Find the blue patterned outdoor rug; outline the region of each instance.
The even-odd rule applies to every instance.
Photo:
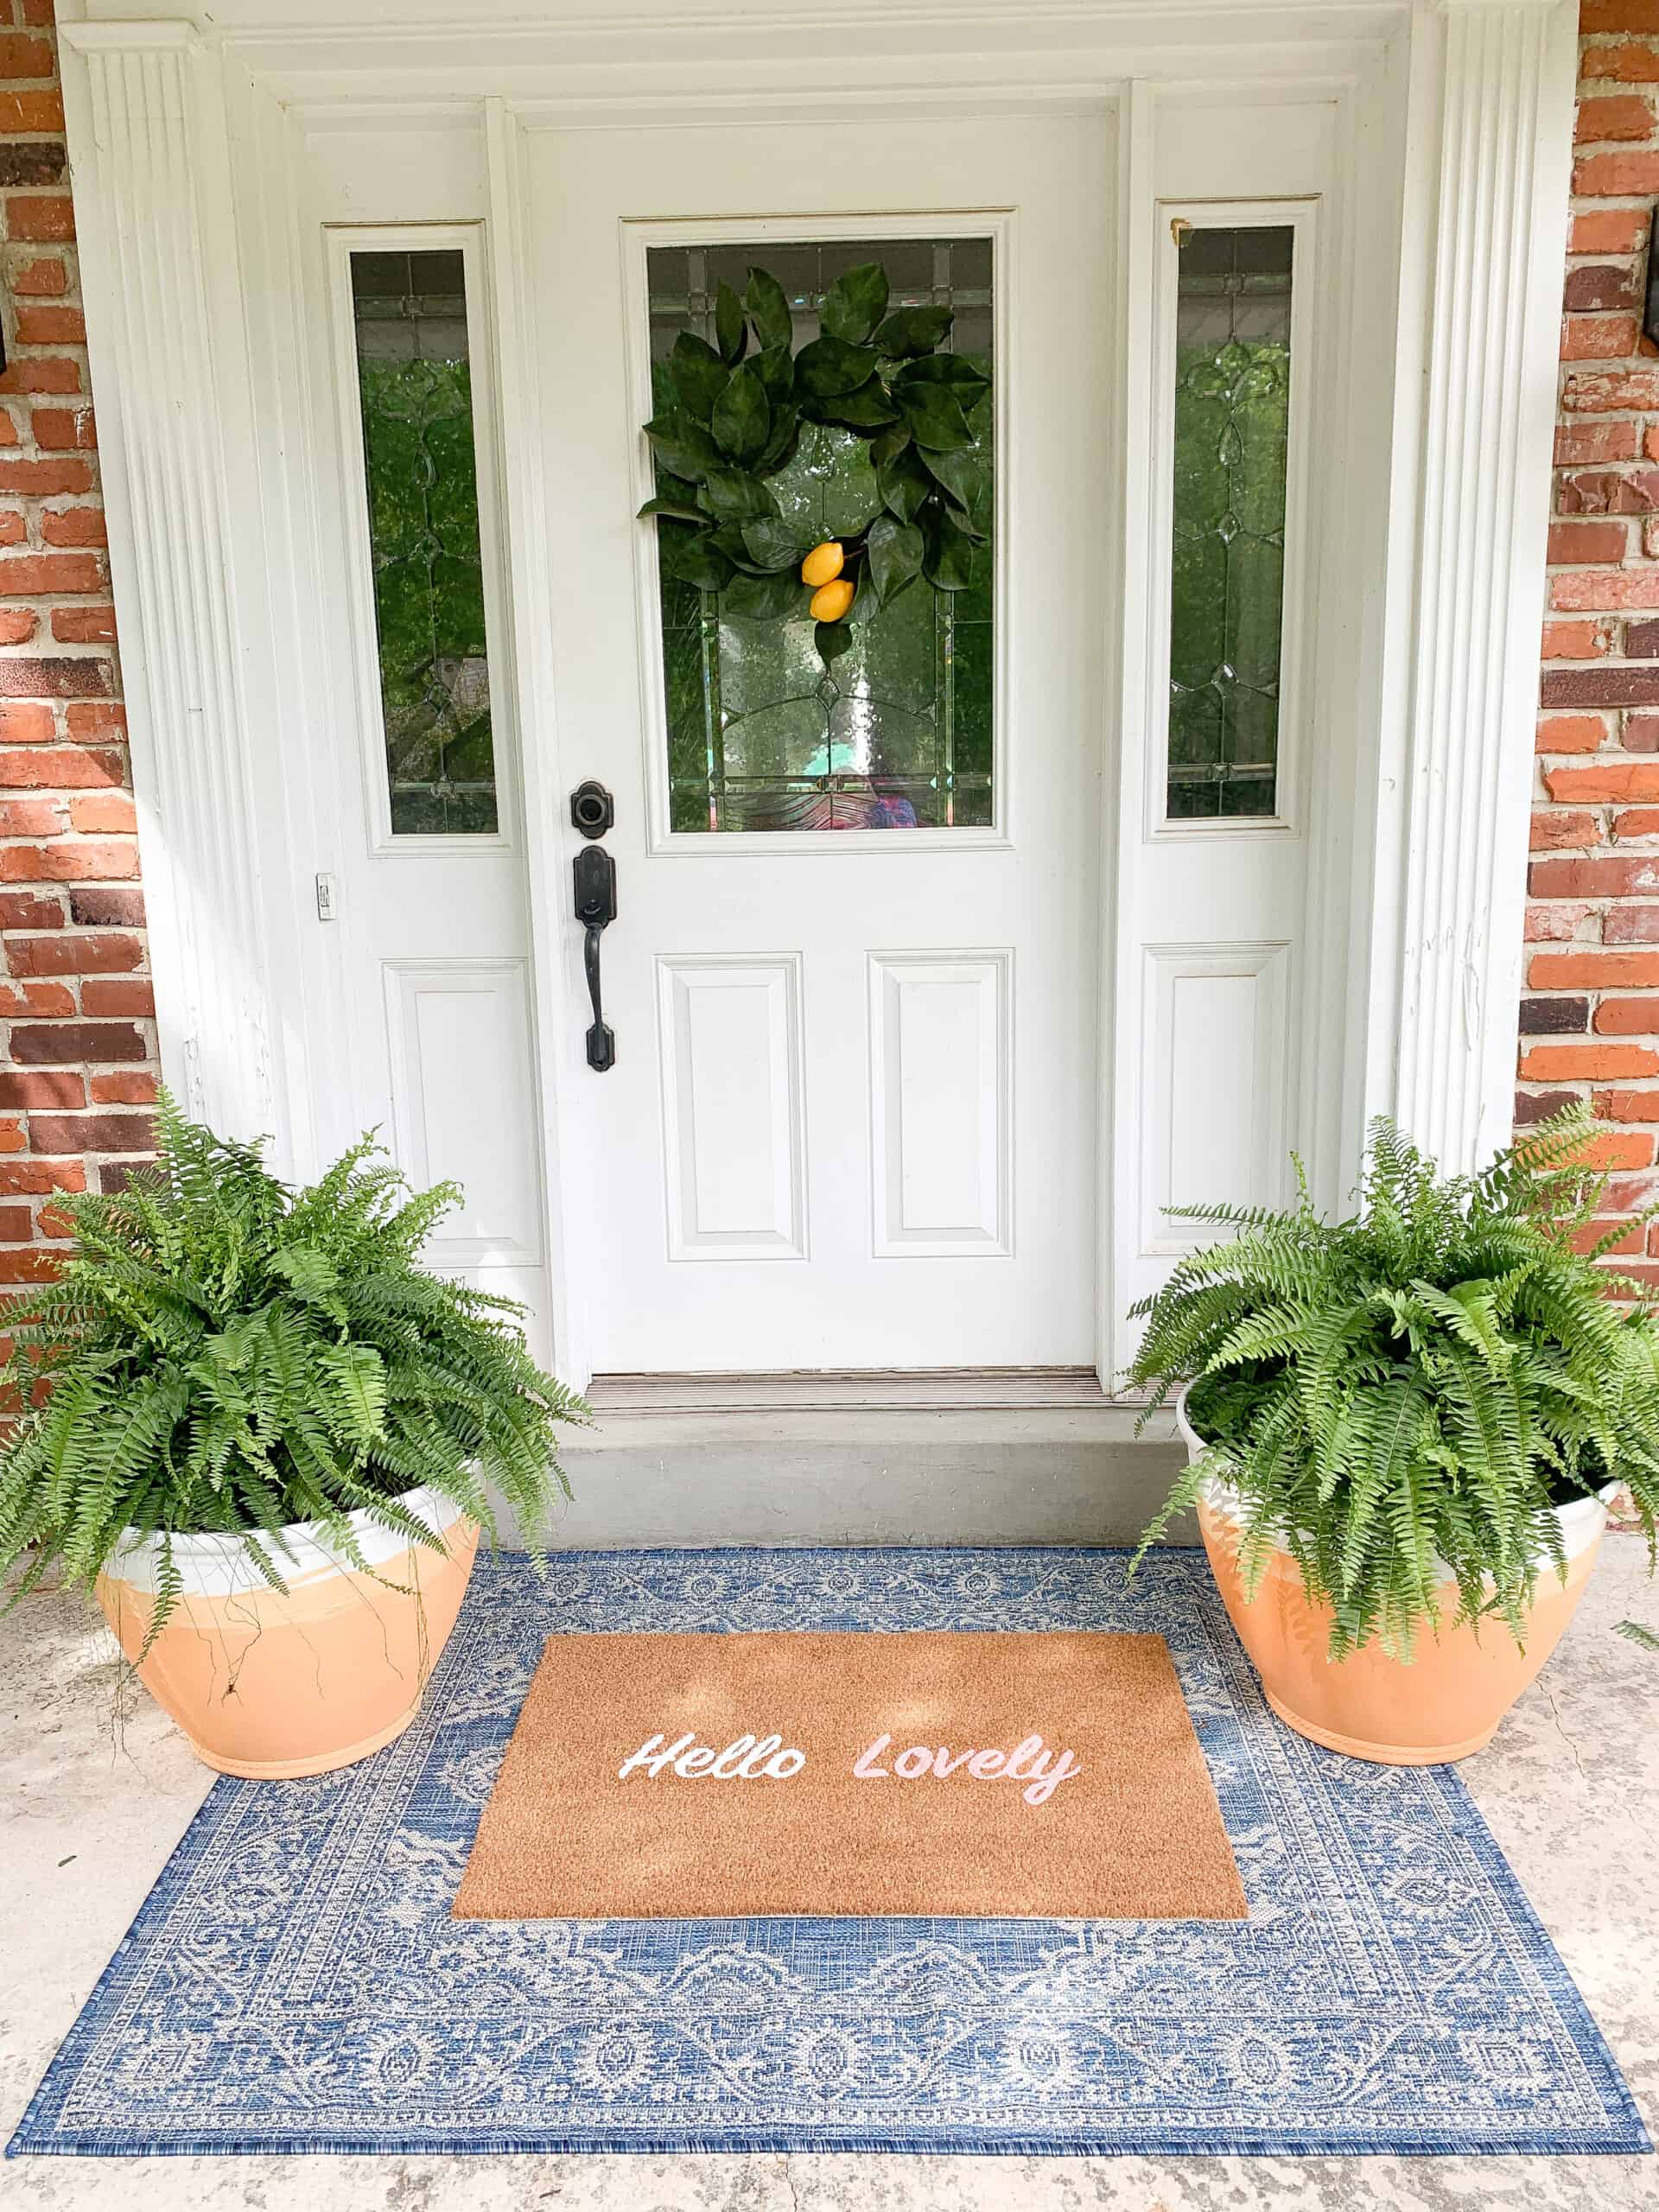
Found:
[[[287,1783],[219,1780],[57,2056],[10,2147],[12,2152],[886,2151],[1077,2154],[1631,2152],[1652,2147],[1608,2049],[1454,1770],[1372,1767],[1313,1747],[1269,1715],[1198,1553],[1159,1554],[1130,1586],[1123,1553],[1101,1549],[899,1549],[564,1554],[543,1582],[523,1558],[483,1559],[420,1720],[399,1741],[345,1773]],[[1150,1630],[1166,1637],[1215,1783],[1250,1906],[1248,1923],[794,1919],[644,1923],[452,1922],[448,1909],[544,1637],[551,1630],[813,1628]]]

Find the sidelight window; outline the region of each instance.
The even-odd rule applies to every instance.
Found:
[[[460,250],[353,251],[350,254],[351,288],[391,830],[394,835],[495,834],[499,825],[464,258]]]
[[[1181,226],[1175,324],[1166,817],[1173,821],[1274,817],[1278,803],[1290,403],[1294,227],[1281,224],[1250,226]]]

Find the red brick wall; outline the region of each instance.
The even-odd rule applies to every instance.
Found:
[[[27,1281],[49,1264],[53,1192],[109,1182],[149,1143],[156,1049],[135,825],[62,126],[51,0],[0,0],[0,289],[8,365],[0,380],[0,1285]]]

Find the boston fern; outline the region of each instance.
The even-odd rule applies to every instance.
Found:
[[[186,1120],[166,1098],[160,1108],[159,1160],[120,1191],[56,1200],[74,1227],[75,1249],[59,1279],[15,1302],[6,1318],[14,1348],[0,1378],[16,1417],[0,1452],[0,1574],[33,1554],[13,1596],[20,1596],[54,1567],[66,1582],[87,1587],[136,1535],[161,1539],[151,1642],[179,1601],[170,1536],[208,1531],[238,1539],[258,1574],[283,1590],[284,1524],[312,1521],[345,1559],[364,1565],[346,1517],[353,1512],[435,1548],[439,1538],[398,1501],[426,1484],[495,1534],[490,1484],[511,1504],[538,1554],[554,1497],[569,1493],[555,1453],[555,1422],[582,1413],[581,1402],[535,1364],[513,1325],[515,1305],[425,1273],[416,1256],[436,1222],[459,1201],[451,1184],[416,1197],[365,1136],[311,1188],[289,1189],[264,1166],[262,1144],[230,1142]]]
[[[1553,1507],[1618,1484],[1627,1491],[1653,1550],[1659,1497],[1659,1327],[1647,1311],[1612,1302],[1643,1288],[1596,1265],[1625,1227],[1591,1241],[1605,1178],[1580,1164],[1595,1124],[1577,1109],[1537,1128],[1477,1176],[1445,1177],[1386,1120],[1373,1124],[1356,1215],[1336,1224],[1319,1217],[1306,1196],[1289,1212],[1208,1205],[1177,1209],[1183,1217],[1236,1232],[1234,1239],[1186,1256],[1161,1290],[1133,1309],[1148,1323],[1129,1380],[1154,1391],[1149,1413],[1185,1383],[1190,1424],[1208,1446],[1182,1477],[1143,1541],[1142,1552],[1211,1479],[1230,1485],[1242,1499],[1241,1567],[1252,1594],[1275,1546],[1294,1556],[1310,1599],[1332,1606],[1330,1656],[1338,1659],[1371,1642],[1408,1658],[1420,1627],[1498,1615],[1520,1642],[1540,1570],[1562,1567],[1564,1546]],[[1455,1607],[1438,1594],[1455,1580]]]

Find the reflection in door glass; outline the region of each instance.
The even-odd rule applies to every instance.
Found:
[[[1291,226],[1190,228],[1181,238],[1177,306],[1167,812],[1169,819],[1271,816],[1275,812],[1287,459],[1293,240]]]
[[[488,834],[498,829],[463,257],[460,251],[353,251],[351,273],[391,829],[395,834]]]
[[[817,651],[805,587],[785,619],[745,619],[742,591],[715,591],[675,578],[664,561],[660,588],[671,828],[677,831],[799,831],[988,825],[992,821],[993,385],[968,416],[976,437],[969,518],[985,539],[973,549],[965,588],[945,593],[918,579],[869,620],[851,623],[851,643],[826,667]],[[715,298],[722,281],[741,296],[753,265],[776,276],[790,301],[796,350],[819,334],[818,302],[843,270],[879,261],[889,279],[889,308],[938,304],[955,313],[946,346],[992,370],[992,241],[983,238],[655,248],[647,255],[655,410],[676,404],[665,359],[683,330],[714,342]],[[766,484],[804,552],[819,540],[855,537],[881,511],[868,440],[830,423],[806,422],[793,456]]]

